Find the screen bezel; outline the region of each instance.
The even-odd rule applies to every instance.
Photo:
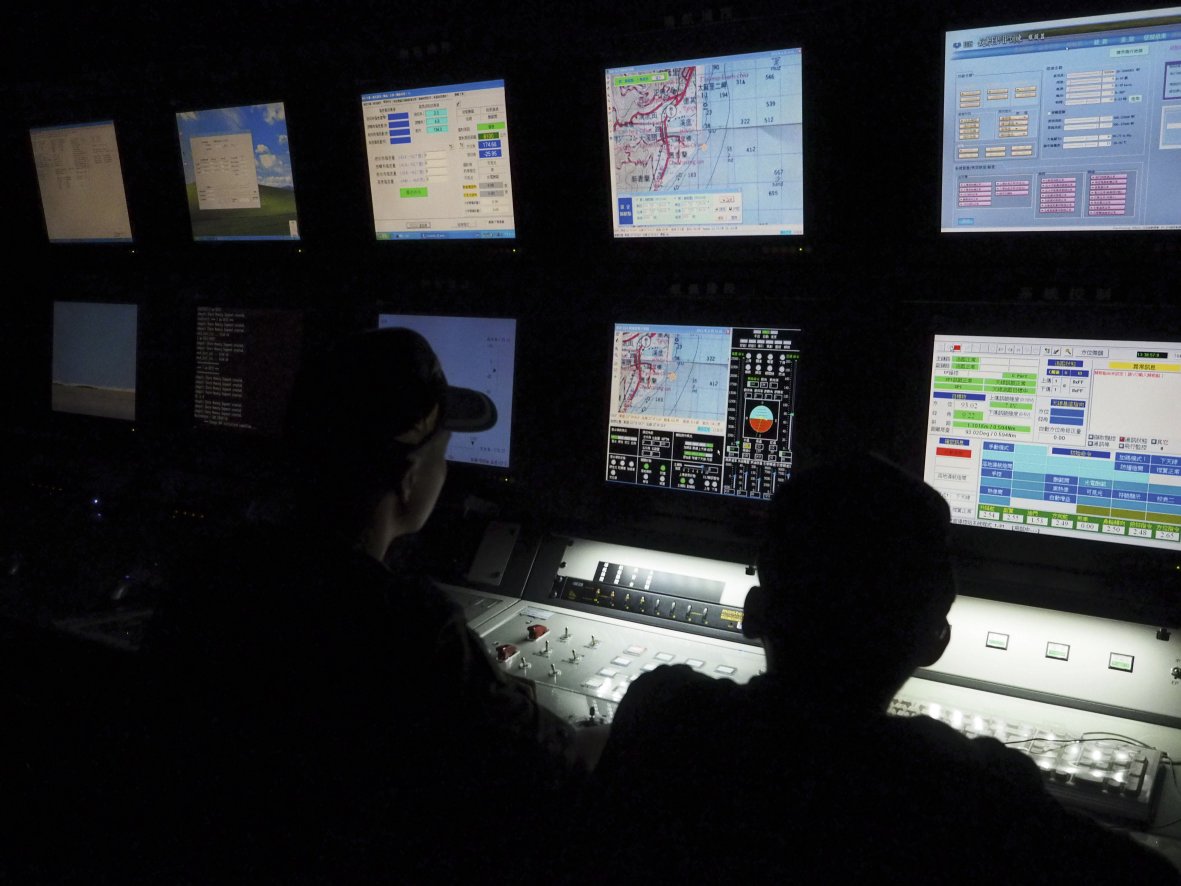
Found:
[[[950,533],[959,568],[961,594],[1157,625],[1181,619],[1181,597],[1175,588],[1181,564],[1181,552],[1081,538],[1029,534],[953,523]],[[976,302],[934,304],[928,302],[903,305],[898,314],[899,365],[913,367],[913,376],[907,380],[911,395],[896,416],[895,444],[898,461],[921,478],[924,470],[934,337],[938,333],[1029,338],[1040,336],[1089,340],[1160,341],[1166,324],[1160,306],[1118,304],[1069,310],[1061,304]]]

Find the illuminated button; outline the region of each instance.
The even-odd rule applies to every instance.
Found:
[[[737,669],[731,666],[724,665],[720,665],[715,668],[715,672],[722,675],[729,676],[735,674]]]
[[[606,681],[597,677],[593,677],[586,680],[582,683],[583,687],[594,690],[598,690],[608,683]]]
[[[611,663],[620,667],[627,667],[632,663],[633,659],[623,656],[619,656],[614,658]]]
[[[633,657],[637,657],[643,654],[646,650],[646,648],[638,645],[633,645],[623,650],[625,654]]]
[[[518,651],[517,647],[511,644],[501,644],[496,647],[496,652],[497,660],[501,662],[509,661]]]
[[[650,672],[656,669],[661,666],[658,662],[650,662],[642,665],[642,670],[646,672]]]
[[[674,661],[676,656],[670,653],[664,652],[657,652],[654,657],[658,660],[662,662],[669,662]]]
[[[536,640],[548,633],[549,629],[545,625],[535,624],[527,626],[527,635],[530,640]]]
[[[702,660],[696,659],[687,659],[685,663],[692,668],[699,668],[703,667],[706,663]]]
[[[601,676],[609,678],[613,678],[618,675],[618,671],[612,668],[604,667],[597,672]]]

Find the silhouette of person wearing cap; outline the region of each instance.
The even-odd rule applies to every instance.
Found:
[[[743,633],[763,642],[766,672],[744,685],[703,675],[684,665],[667,665],[637,679],[619,706],[609,739],[589,786],[586,821],[602,822],[628,809],[644,823],[612,834],[610,852],[595,856],[594,870],[572,869],[570,882],[656,879],[678,883],[758,882],[841,883],[1176,883],[1178,874],[1164,858],[1091,820],[1067,811],[1045,791],[1034,762],[992,738],[970,739],[929,717],[900,718],[887,715],[887,705],[916,668],[938,661],[951,637],[947,616],[957,591],[949,546],[950,509],[937,491],[877,456],[862,454],[800,472],[777,491],[758,561],[759,586],[750,590],[743,613]]]
[[[483,393],[450,386],[427,340],[408,329],[381,329],[351,336],[301,369],[290,403],[287,428],[295,509],[280,524],[239,528],[227,538],[203,543],[171,596],[160,606],[145,650],[160,713],[155,726],[163,746],[159,793],[180,794],[165,825],[156,829],[148,858],[166,874],[199,872],[194,882],[333,882],[430,878],[455,882],[497,865],[505,842],[499,828],[507,816],[525,828],[543,813],[544,799],[569,777],[570,736],[563,725],[537,706],[524,685],[505,677],[464,623],[461,613],[424,574],[387,568],[390,545],[422,528],[434,508],[446,475],[445,447],[452,430],[480,431],[496,422],[495,407]],[[527,786],[532,801],[525,807],[507,801]]]

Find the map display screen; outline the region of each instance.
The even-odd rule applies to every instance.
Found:
[[[606,69],[605,82],[613,225],[615,238],[803,235],[804,228],[801,49],[794,49]]]
[[[1181,229],[1181,204],[1174,196],[1181,191],[1181,6],[1167,9],[954,31],[946,33],[941,231],[946,232],[1001,231],[1147,230]]]
[[[791,473],[800,330],[771,328],[617,324],[614,329],[606,474],[607,482],[769,500],[778,484]]]
[[[1179,550],[1181,546],[1181,355],[1181,343],[936,335],[932,361],[924,479],[948,499],[955,524]]]

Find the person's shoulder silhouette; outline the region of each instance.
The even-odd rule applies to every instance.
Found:
[[[528,690],[500,672],[454,606],[413,559],[394,555],[431,515],[446,474],[445,450],[451,430],[478,431],[497,419],[491,401],[479,392],[451,387],[425,339],[407,329],[384,329],[352,336],[304,366],[297,380],[287,425],[295,508],[274,524],[242,526],[196,545],[151,627],[147,652],[155,678],[165,791],[181,791],[179,826],[177,853],[219,882],[271,878],[336,882],[427,875],[460,878],[489,863],[498,844],[471,796],[499,796],[525,781],[543,793],[560,785],[566,774],[565,732],[539,710]]]
[[[949,544],[950,509],[938,492],[882,457],[868,453],[801,471],[778,489],[757,561],[760,584],[748,593],[742,630],[765,647],[767,672],[744,685],[705,676],[685,666],[665,666],[635,680],[618,709],[588,800],[588,816],[597,820],[623,808],[647,810],[645,828],[612,843],[611,874],[698,883],[777,878],[795,882],[1038,882],[1069,874],[1079,883],[1135,871],[1141,882],[1175,882],[1169,863],[1091,821],[1068,813],[1046,793],[1034,763],[992,739],[971,739],[930,718],[900,719],[886,714],[887,703],[916,668],[937,661],[949,641],[948,613],[957,591]]]

